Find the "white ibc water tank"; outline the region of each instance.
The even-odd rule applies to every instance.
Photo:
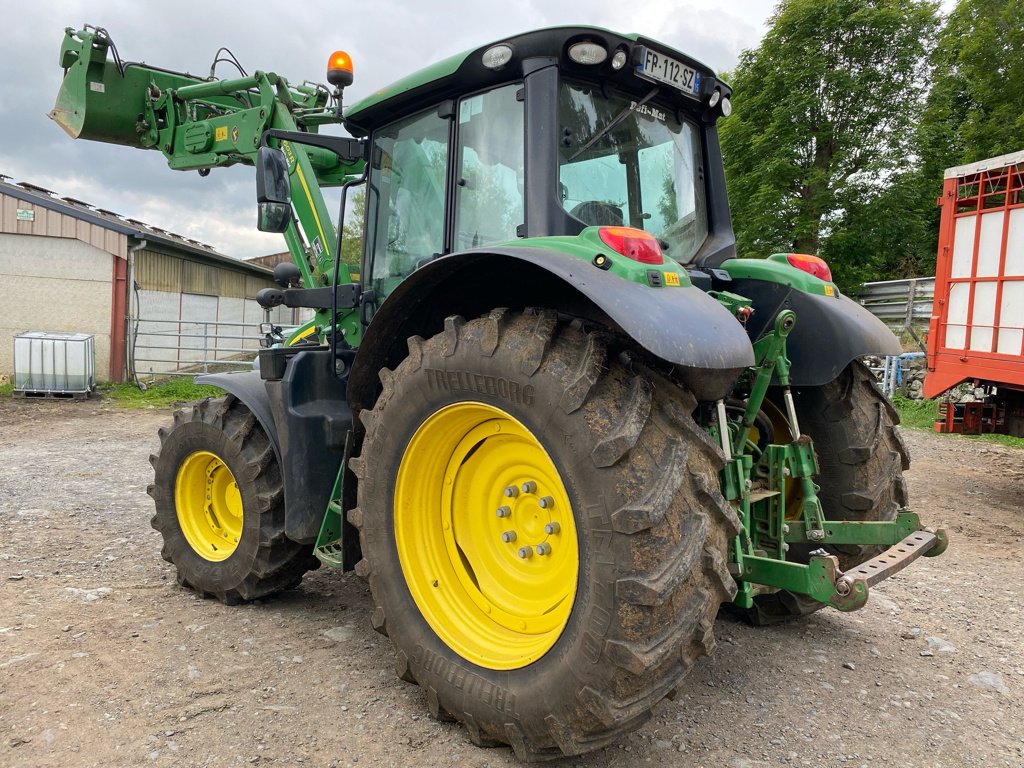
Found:
[[[14,336],[14,393],[29,395],[72,395],[92,392],[95,387],[95,357],[94,338],[92,334],[31,331]]]

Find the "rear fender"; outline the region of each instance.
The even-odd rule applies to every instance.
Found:
[[[748,331],[752,340],[756,340],[768,329],[779,312],[788,308],[797,314],[797,323],[787,339],[787,356],[792,363],[790,378],[793,386],[819,386],[834,380],[856,358],[866,355],[899,355],[903,351],[898,340],[884,323],[855,301],[838,293],[834,296],[810,294],[788,285],[752,279],[733,279],[727,289],[750,299],[754,310],[748,322]]]
[[[443,330],[444,318],[453,315],[475,318],[494,308],[548,307],[567,314],[589,319],[622,332],[648,352],[674,366],[677,374],[700,400],[714,400],[726,395],[741,372],[755,361],[750,342],[741,325],[722,305],[695,286],[653,288],[621,278],[569,254],[538,247],[498,247],[457,253],[431,261],[404,280],[377,310],[361,342],[349,382],[349,398],[354,410],[372,407],[379,389],[378,370],[397,365],[407,354],[406,340],[413,335],[428,337]]]

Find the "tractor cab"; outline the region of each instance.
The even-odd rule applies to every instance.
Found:
[[[535,237],[576,236],[589,227],[634,228],[654,235],[665,255],[682,264],[731,256],[733,241],[714,120],[729,110],[730,90],[705,66],[656,42],[594,28],[569,27],[525,33],[443,61],[353,105],[344,113],[347,127],[370,142],[366,224],[364,284],[380,301],[417,268],[442,255]]]

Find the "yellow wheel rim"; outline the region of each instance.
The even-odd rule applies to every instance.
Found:
[[[434,632],[460,656],[485,668],[505,670],[524,667],[540,658],[555,644],[569,619],[575,596],[579,566],[577,534],[569,497],[559,473],[544,447],[522,423],[496,407],[474,402],[449,405],[430,416],[416,431],[401,460],[395,489],[394,520],[397,549],[403,573],[415,603]]]
[[[216,455],[207,451],[198,451],[189,455],[179,467],[175,484],[175,503],[179,525],[187,541],[194,551],[206,560],[223,561],[235,551],[242,533],[243,507],[240,493],[234,477],[227,465]]]

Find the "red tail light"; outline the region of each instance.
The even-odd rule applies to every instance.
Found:
[[[832,277],[831,270],[825,261],[820,257],[813,255],[799,254],[791,253],[787,255],[788,261],[791,265],[827,282],[832,282]]]
[[[608,246],[619,253],[635,261],[647,264],[658,265],[663,264],[663,255],[657,239],[651,234],[642,230],[628,227],[602,227],[599,231],[599,237]]]

